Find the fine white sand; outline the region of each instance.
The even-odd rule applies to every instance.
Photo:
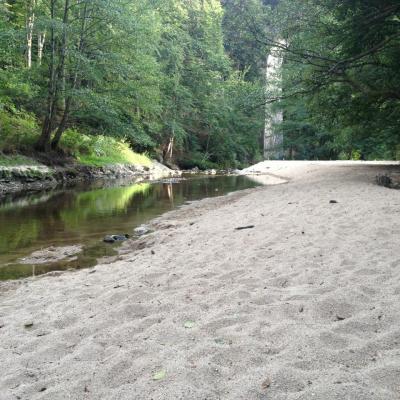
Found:
[[[262,172],[268,171],[283,184],[258,188],[215,199],[208,199],[188,205],[155,221],[155,232],[138,241],[125,243],[119,260],[90,270],[26,280],[16,288],[3,284],[7,291],[0,289],[0,399],[47,400],[75,399],[112,400],[123,399],[270,400],[399,400],[400,393],[400,192],[375,185],[374,177],[389,167],[359,163],[314,163],[266,162],[256,167]],[[255,225],[251,230],[234,230],[246,225]]]

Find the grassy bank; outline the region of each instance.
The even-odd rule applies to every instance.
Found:
[[[68,129],[64,134],[61,141],[60,146],[63,155],[72,159],[74,163],[85,165],[98,167],[108,165],[118,164],[133,165],[150,166],[152,162],[150,158],[146,155],[135,153],[123,139],[118,140],[112,137],[100,135],[91,135],[80,132],[74,129]],[[35,118],[29,114],[23,113],[9,113],[4,111],[0,111],[0,166],[38,165],[33,152],[34,145],[40,134],[40,128]]]
[[[19,154],[9,155],[1,154],[0,152],[0,166],[3,167],[10,167],[28,165],[33,166],[40,165],[36,160],[30,157],[27,157]]]

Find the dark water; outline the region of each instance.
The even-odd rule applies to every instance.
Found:
[[[71,189],[56,190],[51,192],[7,198],[0,201],[0,280],[16,279],[71,268],[87,268],[95,265],[98,258],[115,254],[115,246],[103,243],[102,240],[106,234],[132,234],[134,228],[188,201],[220,195],[257,186],[254,182],[244,176],[211,176],[191,178],[174,183],[143,183],[112,187],[78,187]],[[53,246],[63,246],[83,243],[84,249],[77,259],[69,262],[64,261],[41,265],[21,265],[18,260],[38,250]]]

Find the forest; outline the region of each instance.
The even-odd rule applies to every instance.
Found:
[[[264,125],[277,113],[281,113],[282,119],[272,126],[275,135],[282,137],[278,158],[293,159],[400,159],[400,3],[396,0],[305,0],[301,2],[290,0],[0,0],[0,154],[45,154],[54,157],[100,156],[119,143],[164,162],[184,168],[242,167],[263,159]],[[266,82],[267,59],[272,50],[282,62],[271,91],[271,82]]]

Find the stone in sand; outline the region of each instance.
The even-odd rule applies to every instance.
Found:
[[[139,236],[142,236],[150,232],[150,231],[149,227],[145,225],[142,225],[134,229],[135,234]]]

